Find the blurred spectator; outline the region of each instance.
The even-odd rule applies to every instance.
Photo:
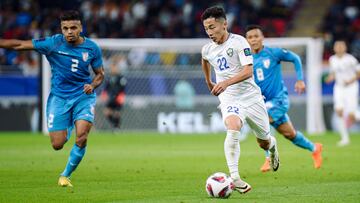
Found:
[[[147,54],[145,49],[141,48],[134,48],[132,49],[131,49],[128,55],[129,64],[133,67],[136,68],[140,68],[143,64]]]
[[[135,32],[139,25],[144,26],[144,30],[148,31],[154,26],[161,32],[153,37],[185,37],[180,33],[173,31],[178,28],[172,25],[181,25],[181,30],[189,30],[191,34],[186,33],[187,37],[193,37],[198,35],[195,25],[201,23],[199,16],[206,6],[217,3],[214,1],[210,1],[180,0],[176,1],[159,0],[155,1],[145,0],[132,1],[120,0],[78,0],[71,3],[71,8],[80,10],[83,16],[85,30],[87,31],[86,35],[93,35],[105,38],[113,36],[122,38],[139,37]],[[53,34],[59,29],[54,27],[58,21],[57,17],[61,9],[68,9],[70,5],[67,1],[60,1],[50,2],[43,0],[27,0],[23,1],[19,0],[5,1],[0,2],[0,10],[1,34],[3,38],[13,37],[19,38],[12,33],[20,27],[28,27],[34,23],[41,29],[41,36]],[[246,21],[253,21],[254,17],[259,20],[262,19],[282,18],[285,22],[294,9],[297,0],[261,1],[257,0],[245,1],[226,0],[221,3],[228,11],[227,15],[231,26],[239,26],[232,23],[237,19],[236,23]],[[354,15],[355,9],[349,6],[348,11],[349,15]],[[255,10],[264,12],[262,14],[254,12]],[[205,33],[201,31],[201,36],[205,38]],[[34,36],[26,36],[30,38]]]
[[[61,31],[58,25],[58,16],[62,10],[70,9],[76,9],[80,10],[83,16],[83,32],[85,36],[104,38],[191,38],[206,37],[206,33],[203,31],[200,16],[205,8],[212,5],[219,4],[219,1],[197,0],[175,0],[171,1],[165,0],[137,0],[133,1],[121,0],[73,0],[71,4],[67,1],[27,0],[2,0],[0,3],[0,38],[16,38],[23,39],[38,38],[48,36]],[[242,1],[230,0],[221,1],[221,5],[226,8],[230,30],[237,33],[242,32],[243,27],[249,24],[260,24],[266,28],[270,28],[266,32],[267,36],[273,36],[277,37],[285,35],[287,31],[289,22],[296,9],[295,8],[298,0],[273,0],[269,1],[255,0]],[[2,65],[4,61],[10,65],[17,60],[18,54],[10,52],[0,52],[0,61]],[[351,1],[346,12],[355,22],[358,11],[355,5],[357,1]],[[131,60],[132,65],[137,60]],[[139,61],[144,61],[146,56],[142,55],[144,59]]]
[[[176,97],[176,101],[175,103],[177,108],[186,109],[192,109],[194,106],[194,102],[195,90],[193,86],[188,81],[184,80],[179,80],[176,84],[174,88],[174,93]]]
[[[32,52],[19,52],[21,55],[21,57],[17,57],[22,59],[22,60],[19,64],[20,69],[21,69],[24,76],[37,76],[39,73],[39,67],[38,60],[36,60],[37,55],[31,53],[34,53]]]
[[[120,69],[118,63],[119,58],[117,56],[110,64],[110,74],[105,82],[105,87],[102,93],[101,97],[107,101],[106,107],[104,110],[104,114],[111,124],[114,129],[120,128],[121,120],[121,111],[125,102],[125,90],[127,82],[126,78],[121,74]]]
[[[360,46],[359,42],[360,38],[358,33],[360,32],[360,16],[359,14],[360,2],[355,0],[347,0],[345,1],[335,0],[329,8],[326,15],[324,17],[322,25],[321,30],[325,37],[325,42],[324,59],[328,59],[332,52],[332,47],[328,45],[335,43],[336,40],[346,39],[346,40],[350,46],[350,53],[360,60]]]

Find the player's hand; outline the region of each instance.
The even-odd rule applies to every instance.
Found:
[[[352,79],[352,80],[345,81],[344,85],[347,86],[351,84],[356,81],[356,79]]]
[[[225,90],[228,86],[227,82],[225,81],[221,81],[223,82],[220,82],[216,84],[215,85],[212,89],[211,94],[215,95],[216,96],[217,96],[223,92],[225,91]]]
[[[335,80],[335,78],[334,74],[328,74],[325,79],[325,83],[328,84],[329,84]]]
[[[93,91],[94,87],[90,84],[85,84],[84,87],[84,91],[86,94],[90,94],[94,92]]]
[[[298,80],[295,84],[295,91],[299,94],[301,94],[305,92],[305,84],[303,80]]]
[[[207,83],[207,85],[210,91],[212,91],[212,90],[215,85],[216,84],[212,82],[208,82],[210,83]]]

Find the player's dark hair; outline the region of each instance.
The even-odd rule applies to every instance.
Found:
[[[347,39],[341,38],[339,38],[335,40],[334,43],[335,44],[337,42],[342,42],[347,46],[348,46],[348,42]]]
[[[259,25],[251,24],[253,25],[250,25],[246,26],[245,31],[246,34],[249,30],[250,31],[255,29],[259,29],[262,33],[263,31],[263,30],[261,26]]]
[[[67,10],[69,11],[64,11],[60,16],[60,21],[78,20],[81,21],[81,18],[79,12],[74,10]]]
[[[213,18],[218,19],[222,18],[226,20],[226,16],[225,12],[223,8],[219,6],[212,6],[214,7],[210,7],[205,10],[201,16],[201,20],[203,21],[209,18]]]

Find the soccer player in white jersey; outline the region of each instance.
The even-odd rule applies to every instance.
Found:
[[[346,124],[346,115],[352,124],[355,120],[356,113],[358,105],[358,101],[359,87],[358,80],[360,76],[360,67],[358,62],[356,58],[350,54],[346,53],[347,49],[346,42],[342,40],[339,40],[334,43],[334,50],[335,54],[331,56],[329,60],[330,66],[330,73],[325,82],[329,83],[335,80],[334,90],[333,94],[334,102],[334,109],[339,119],[337,126],[341,136],[341,141],[337,144],[340,146],[344,146],[350,143],[349,135]]]
[[[253,59],[249,45],[245,38],[239,35],[234,34],[227,32],[227,22],[225,12],[221,7],[214,6],[206,9],[201,17],[206,33],[212,41],[202,47],[202,67],[205,77],[206,82],[211,93],[219,98],[220,102],[219,108],[221,109],[222,115],[227,131],[226,137],[224,143],[224,151],[231,178],[234,180],[235,190],[241,193],[247,193],[252,187],[240,178],[238,167],[238,163],[240,152],[239,136],[242,125],[246,121],[255,133],[260,147],[270,151],[270,165],[275,172],[279,166],[279,158],[275,138],[270,135],[270,129],[268,116],[264,102],[259,88],[255,83],[253,77]],[[211,77],[211,67],[213,67],[216,75],[216,83],[212,82]]]

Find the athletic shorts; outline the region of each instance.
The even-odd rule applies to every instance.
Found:
[[[344,87],[345,86],[335,85],[334,87],[334,91],[333,95],[334,99],[334,109],[337,110],[342,110],[346,113],[354,113],[357,111],[358,105],[358,95],[359,91],[357,82],[354,82],[354,83],[348,86]]]
[[[80,120],[85,120],[92,123],[94,122],[94,109],[96,101],[96,94],[85,94],[85,93],[73,98],[64,99],[64,98],[56,96],[50,93],[47,103],[46,116],[47,114],[47,123],[48,131],[50,132],[64,130],[74,125],[75,121]]]
[[[267,111],[269,115],[273,120],[273,121],[271,124],[276,130],[280,125],[289,121],[290,120],[288,115],[287,113],[290,106],[289,99],[286,95],[282,95],[284,96],[277,97],[267,101],[265,104]]]
[[[228,116],[233,115],[238,116],[244,125],[245,121],[246,121],[250,127],[254,132],[257,138],[264,140],[268,140],[270,135],[270,128],[268,116],[265,106],[264,101],[260,101],[256,103],[247,107],[241,106],[240,104],[235,102],[233,103],[225,102],[227,103],[221,103],[219,106],[220,109],[222,114],[223,122]]]

